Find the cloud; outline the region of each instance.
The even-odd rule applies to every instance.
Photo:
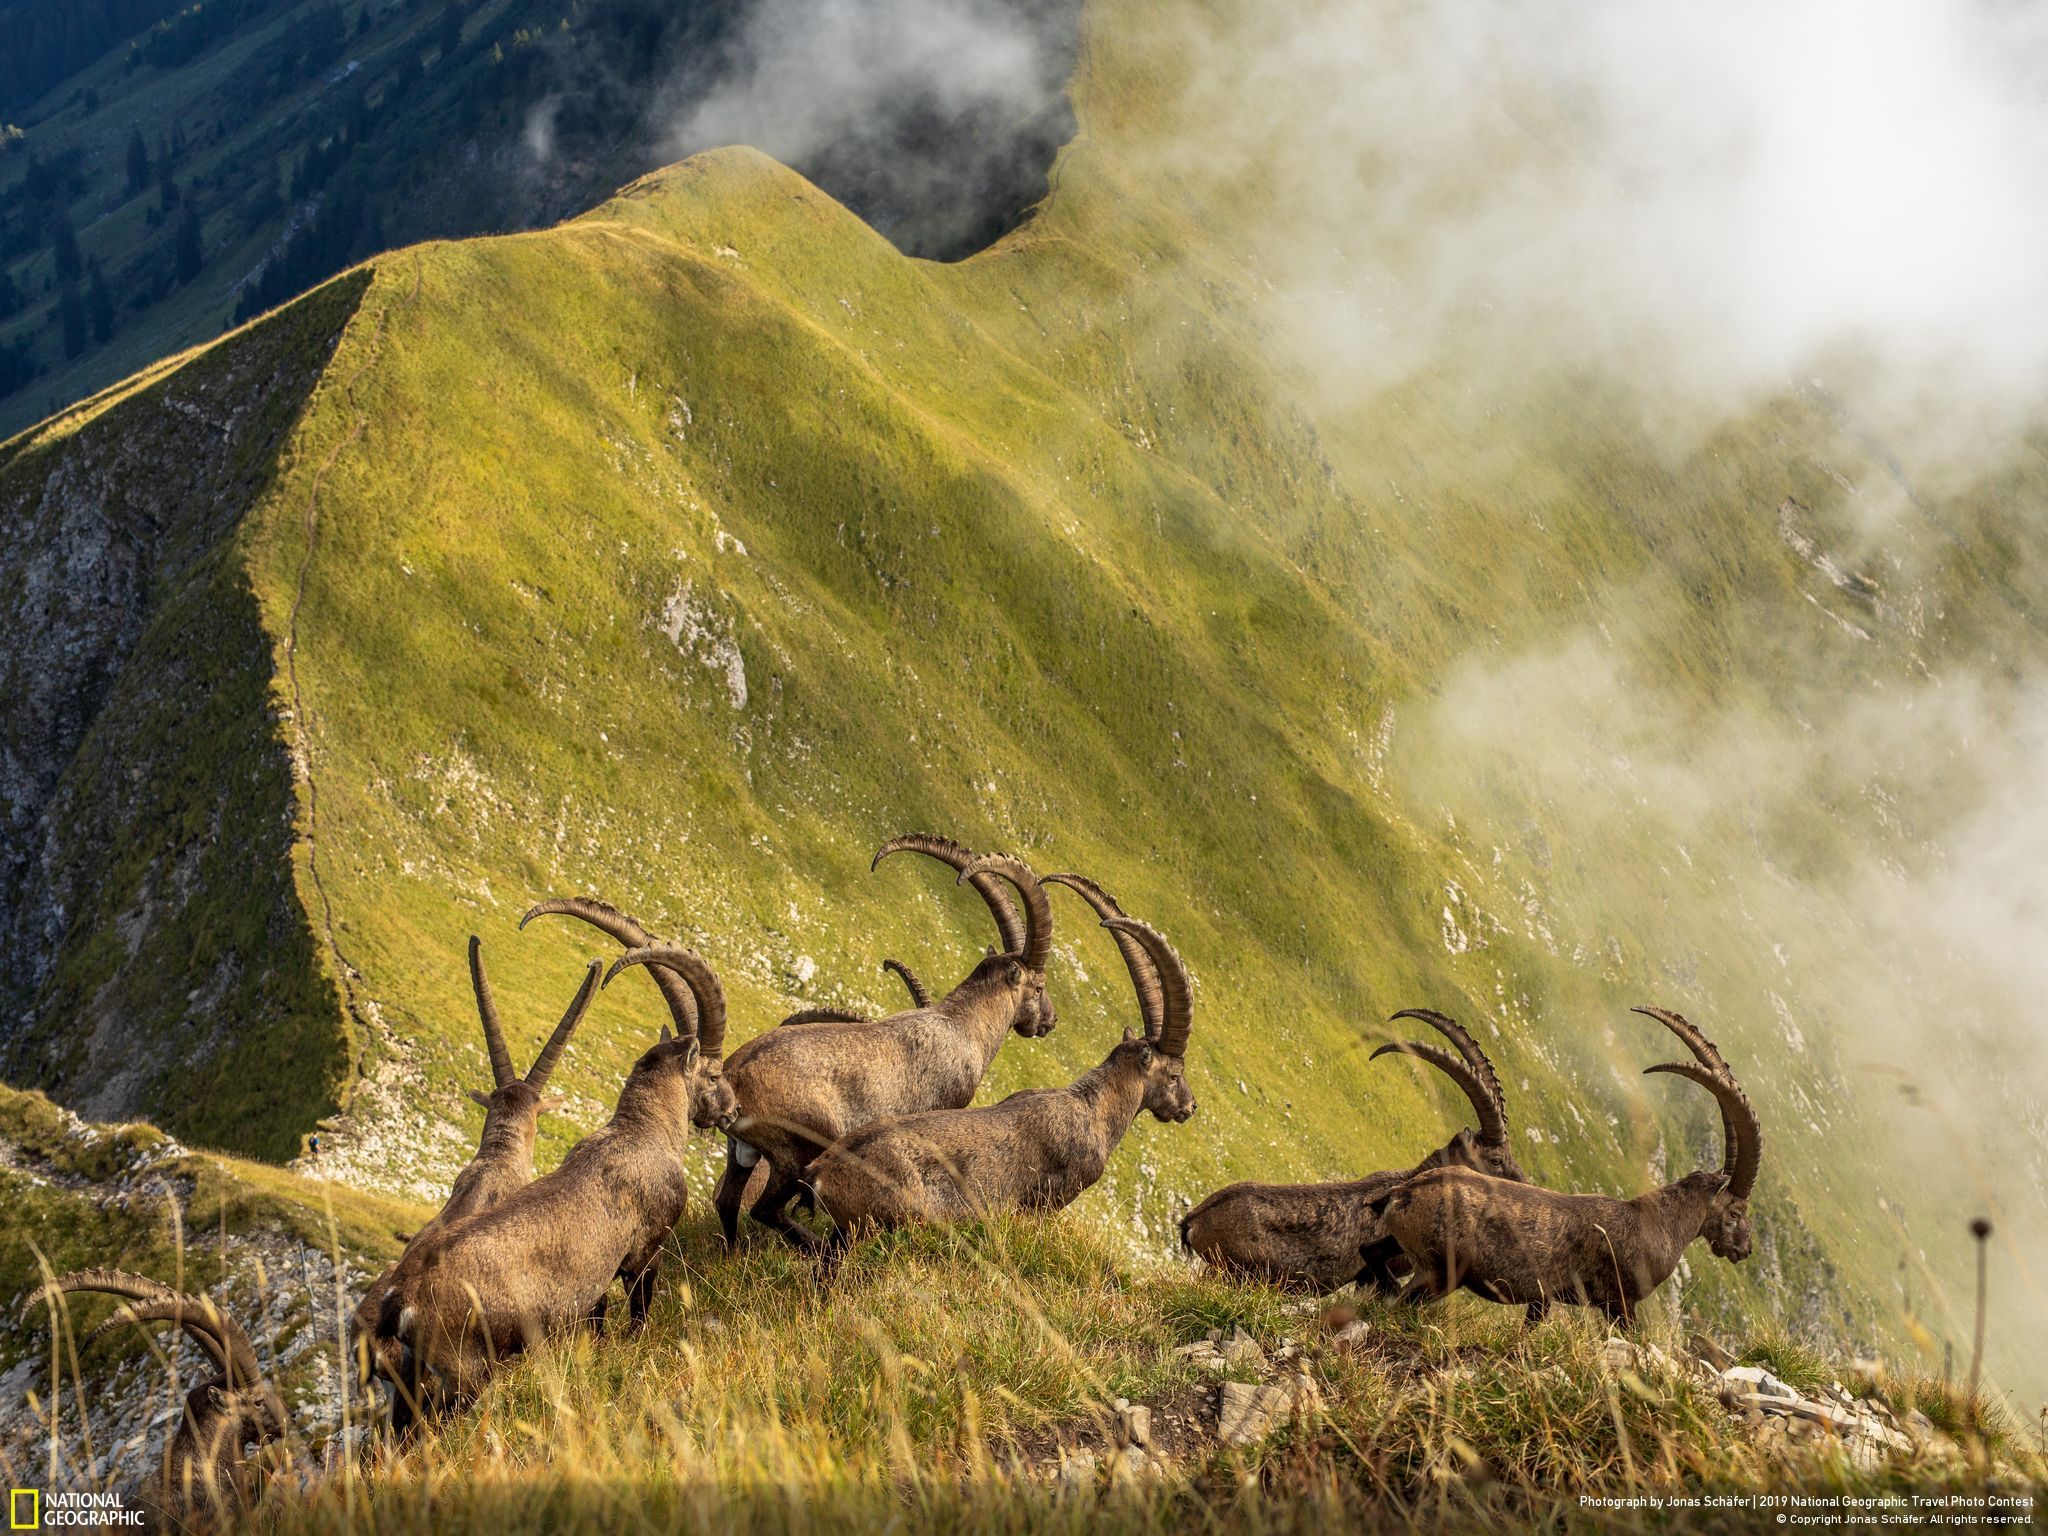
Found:
[[[674,114],[670,150],[678,156],[725,144],[747,143],[809,174],[857,206],[870,223],[916,252],[959,256],[999,231],[1002,222],[1041,192],[1052,153],[1072,129],[1062,95],[1077,43],[1077,4],[1064,0],[760,0],[725,47],[708,82],[691,81]]]
[[[1985,1210],[1998,1218],[2006,1322],[2039,1307],[2048,1290],[2048,1232],[2038,1194],[2048,1179],[2048,1039],[2037,1021],[2048,965],[2048,681],[1963,661],[1904,686],[1880,667],[1858,674],[1819,617],[1813,643],[1791,645],[1783,710],[1756,709],[1751,684],[1718,701],[1679,692],[1643,666],[1648,636],[1620,617],[1518,655],[1468,655],[1397,742],[1401,784],[1419,816],[1454,819],[1487,872],[1469,901],[1497,909],[1513,932],[1534,920],[1552,949],[1603,970],[1627,950],[1631,987],[1647,976],[1742,1050],[1737,1065],[1766,1109],[1766,1126],[1795,1118],[1832,1181],[1824,1191],[1799,1187],[1808,1174],[1778,1163],[1801,1200],[1846,1202],[1866,1219],[1879,1192],[1912,1224],[1899,1248],[1927,1254],[1955,1316],[1967,1319],[1967,1291],[1952,1266],[1963,1255],[1961,1216]],[[2010,1326],[1995,1342],[1994,1371],[2009,1387],[2041,1390],[2042,1366]],[[1610,612],[1653,611],[1655,604],[1614,602]]]
[[[1261,256],[1294,311],[1293,341],[1333,388],[1373,388],[1440,360],[1446,341],[1520,365],[1614,368],[1723,403],[1849,359],[1860,375],[1970,391],[1974,404],[2039,397],[2048,377],[2048,259],[2048,17],[2037,8],[1956,0],[1745,0],[1707,7],[1667,0],[1472,0],[1464,4],[1348,1],[1266,10],[1219,23],[1199,47],[1188,104],[1159,153],[1190,179],[1266,188],[1275,212]]]

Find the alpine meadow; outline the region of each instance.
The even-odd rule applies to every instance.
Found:
[[[50,175],[76,177],[75,259],[153,239],[106,158],[165,111],[192,134],[186,196],[227,220],[234,167],[264,163],[235,236],[33,389],[35,409],[141,367],[0,443],[0,1468],[16,1488],[112,1496],[175,1529],[672,1531],[1757,1527],[1797,1497],[1842,1524],[2048,1519],[2048,649],[2048,31],[2026,6],[1376,1],[750,0],[633,25],[620,3],[384,0],[85,7],[107,47],[30,26],[43,0],[0,0],[27,45],[0,79],[0,220],[45,218]],[[5,223],[28,357],[82,276]],[[261,58],[339,26],[342,41],[227,110]],[[379,212],[290,267],[289,241],[346,212],[341,188]],[[344,159],[288,198],[295,144]]]

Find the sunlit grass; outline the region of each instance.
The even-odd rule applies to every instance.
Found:
[[[1581,1508],[1581,1497],[1981,1487],[1995,1471],[2040,1482],[2048,1467],[2003,1418],[1960,1437],[1953,1455],[1859,1467],[1839,1445],[1821,1442],[1767,1454],[1703,1385],[1683,1372],[1615,1367],[1601,1320],[1565,1311],[1528,1330],[1516,1312],[1465,1299],[1427,1310],[1367,1301],[1354,1309],[1365,1336],[1339,1345],[1319,1311],[1182,1267],[1132,1267],[1068,1221],[1020,1219],[873,1241],[856,1252],[830,1290],[818,1288],[808,1260],[765,1245],[727,1256],[702,1224],[680,1235],[689,1278],[666,1287],[646,1335],[565,1338],[505,1369],[472,1411],[307,1492],[278,1497],[264,1517],[273,1530],[601,1530],[828,1530],[872,1528],[1310,1531],[1329,1519],[1403,1528],[1445,1520],[1631,1523]],[[1180,1407],[1211,1420],[1215,1375],[1172,1353],[1180,1342],[1239,1327],[1314,1383],[1320,1405],[1261,1445],[1228,1449],[1209,1437],[1176,1440],[1168,1467],[1133,1478],[1111,1466],[1061,1480],[1061,1446],[1107,1454],[1113,1397]]]

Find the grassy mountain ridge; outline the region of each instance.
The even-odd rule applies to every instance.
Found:
[[[1740,1270],[1699,1259],[1673,1286],[1687,1308],[1908,1349],[1898,1270],[1936,1333],[1964,1337],[1938,1307],[1961,1260],[1950,1171],[1898,1156],[1832,957],[1883,958],[1857,907],[1863,849],[1912,857],[1942,785],[1858,760],[1813,763],[1806,810],[1759,793],[1672,827],[1637,811],[1671,764],[1514,684],[1517,657],[1550,655],[1633,700],[1705,778],[1743,779],[1713,748],[1832,707],[1847,657],[1876,690],[1910,687],[1976,654],[2038,657],[2041,571],[2004,509],[2039,497],[2039,463],[1999,465],[1885,536],[1903,550],[1876,601],[1829,578],[1798,543],[1865,564],[1853,487],[1887,480],[1887,454],[1816,396],[1792,391],[1699,435],[1661,433],[1612,379],[1546,379],[1478,398],[1462,357],[1340,409],[1276,351],[1260,230],[1242,191],[1160,163],[1178,62],[1132,7],[1096,8],[1074,97],[1083,128],[1032,223],[965,263],[914,262],[796,174],[744,149],[684,161],[555,230],[400,251],[201,353],[119,406],[123,440],[170,463],[189,449],[175,381],[340,310],[332,346],[267,446],[220,558],[253,600],[261,690],[241,683],[225,718],[167,726],[180,752],[250,742],[290,772],[288,864],[206,877],[245,975],[285,932],[312,1045],[258,1057],[263,1101],[151,1082],[120,1104],[266,1156],[335,1107],[320,1164],[373,1186],[424,1191],[459,1158],[482,1065],[460,953],[480,932],[519,1055],[542,1036],[597,942],[566,925],[512,926],[539,895],[594,890],[708,954],[728,986],[738,1040],[798,1002],[892,1004],[884,953],[948,981],[987,941],[986,917],[934,869],[866,865],[883,836],[924,826],[1094,876],[1173,937],[1199,978],[1189,1126],[1140,1125],[1075,1218],[1157,1250],[1184,1204],[1231,1176],[1326,1176],[1413,1160],[1459,1122],[1449,1085],[1364,1053],[1392,1008],[1425,1002],[1473,1021],[1502,1068],[1524,1163],[1536,1178],[1624,1192],[1714,1153],[1719,1131],[1704,1097],[1635,1075],[1670,1050],[1626,1005],[1661,1000],[1696,1014],[1742,1071],[1770,1134],[1755,1260]],[[1107,942],[1058,895],[1057,1034],[1005,1047],[984,1093],[1067,1079],[1100,1058],[1132,1004]],[[575,1104],[544,1136],[543,1164],[601,1116],[658,1012],[631,977],[600,1001],[559,1077]],[[71,1027],[107,924],[58,923],[23,995],[41,1040]],[[172,955],[137,1039],[249,1030],[243,1004],[207,1000],[200,968]],[[1532,712],[1499,729],[1454,708],[1496,663]],[[9,450],[29,501],[57,465],[60,427]],[[70,1087],[61,1066],[17,1052],[34,1080]],[[220,847],[207,827],[181,825],[178,848]],[[93,772],[83,819],[119,776]]]
[[[577,0],[222,0],[202,6],[80,6],[34,0],[0,10],[0,360],[0,431],[13,431],[169,351],[196,343],[393,244],[546,224],[598,201],[623,181],[674,156],[681,125],[760,52],[746,27],[757,8],[727,0]],[[886,92],[859,121],[810,145],[808,168],[912,251],[955,256],[993,240],[1043,191],[1045,163],[1072,126],[1059,92],[1075,31],[1072,1],[1005,0],[984,14],[1045,54],[1031,81],[996,93]]]

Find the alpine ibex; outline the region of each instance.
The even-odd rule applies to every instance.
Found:
[[[725,1130],[739,1114],[739,1102],[725,1076],[723,1045],[726,1021],[723,994],[714,977],[708,981],[709,991],[719,999],[714,1015],[705,1011],[700,995],[705,983],[691,981],[685,972],[661,963],[650,963],[647,972],[669,1009],[675,1041],[695,1040],[700,1048],[690,1072],[691,1124],[701,1128]],[[632,917],[599,900],[587,898],[557,898],[538,903],[521,917],[521,930],[537,916],[558,914],[574,916],[595,926],[631,950],[667,949]],[[702,961],[694,958],[694,968],[707,978],[710,973]]]
[[[1693,1239],[1704,1236],[1714,1254],[1735,1263],[1747,1258],[1752,1244],[1747,1202],[1760,1168],[1762,1140],[1758,1119],[1717,1048],[1683,1017],[1662,1009],[1635,1009],[1668,1027],[1689,1049],[1695,1061],[1659,1064],[1646,1070],[1681,1075],[1707,1089],[1719,1103],[1724,1129],[1723,1167],[1694,1172],[1660,1189],[1627,1200],[1555,1191],[1458,1168],[1433,1169],[1408,1181],[1379,1202],[1387,1230],[1415,1267],[1407,1298],[1425,1301],[1461,1287],[1494,1301],[1525,1306],[1532,1322],[1557,1301],[1595,1306],[1623,1325],[1631,1321],[1636,1305],[1666,1280]]]
[[[1064,1089],[1022,1090],[991,1106],[939,1110],[879,1120],[848,1134],[817,1159],[808,1175],[818,1206],[835,1224],[835,1249],[860,1231],[919,1222],[958,1222],[1000,1210],[1060,1210],[1101,1178],[1110,1157],[1142,1109],[1167,1124],[1187,1121],[1197,1108],[1183,1069],[1191,1015],[1191,987],[1182,959],[1155,929],[1136,919],[1111,914],[1101,920],[1124,947],[1145,1030],[1127,1030],[1104,1062]]]
[[[113,1269],[91,1269],[64,1274],[30,1295],[23,1313],[62,1294],[86,1292],[122,1296],[127,1302],[85,1336],[83,1348],[122,1324],[176,1323],[200,1346],[218,1372],[199,1382],[186,1396],[180,1420],[146,1498],[166,1527],[177,1528],[212,1523],[247,1507],[255,1491],[253,1473],[244,1458],[245,1448],[280,1440],[289,1429],[285,1404],[263,1376],[252,1344],[240,1326],[208,1296],[183,1293],[148,1277]]]
[[[483,962],[481,939],[471,936],[468,953],[472,983],[494,1081],[490,1095],[472,1091],[470,1097],[486,1110],[483,1131],[476,1154],[456,1177],[445,1205],[414,1234],[401,1258],[370,1283],[352,1315],[350,1333],[362,1385],[379,1379],[393,1386],[392,1429],[403,1434],[412,1419],[405,1394],[397,1390],[401,1360],[397,1345],[378,1346],[373,1333],[384,1295],[416,1255],[428,1251],[437,1235],[452,1225],[489,1209],[532,1180],[534,1148],[539,1116],[564,1102],[544,1090],[597,988],[603,964],[592,960],[579,990],[524,1078],[516,1076]]]
[[[609,1123],[577,1144],[556,1169],[509,1195],[495,1208],[448,1229],[425,1247],[418,1266],[385,1293],[375,1337],[403,1346],[405,1387],[426,1403],[465,1403],[482,1387],[494,1364],[553,1331],[602,1317],[612,1279],[624,1281],[633,1327],[645,1324],[663,1246],[685,1210],[689,1131],[702,1102],[704,1080],[698,1069],[701,1040],[722,1040],[726,1004],[716,976],[693,950],[665,947],[635,953],[683,978],[693,994],[700,1035],[680,1038],[662,1024],[658,1041],[634,1064]]]
[[[943,837],[914,834],[891,839],[877,851],[871,869],[893,853],[914,850],[945,863],[981,895],[995,920],[1003,949],[984,958],[953,991],[932,1004],[872,1022],[823,1022],[764,1031],[732,1054],[726,1073],[743,1109],[728,1135],[727,1164],[714,1198],[728,1244],[736,1242],[740,1208],[752,1170],[764,1159],[771,1169],[749,1214],[793,1243],[808,1245],[815,1239],[786,1213],[792,1199],[808,1193],[800,1177],[817,1155],[849,1132],[883,1117],[969,1104],[1007,1034],[1042,1037],[1057,1023],[1044,981],[1053,928],[1049,900],[1027,864],[1003,854],[980,856]],[[1007,881],[1024,901],[1023,918],[1003,888]],[[622,964],[644,958],[635,950]]]
[[[855,1011],[826,1007],[802,1009],[792,1013],[780,1021],[781,1026],[821,1023],[873,1023],[871,1016]],[[932,999],[919,977],[901,962],[889,957],[882,962],[882,969],[896,973],[908,989],[914,1010],[930,1006]]]
[[[1388,1042],[1372,1052],[1369,1061],[1392,1052],[1421,1058],[1449,1076],[1470,1100],[1478,1123],[1477,1133],[1466,1127],[1410,1169],[1382,1171],[1349,1181],[1299,1185],[1242,1182],[1219,1190],[1194,1207],[1181,1222],[1181,1241],[1192,1252],[1214,1264],[1291,1289],[1322,1293],[1353,1283],[1389,1292],[1399,1287],[1392,1267],[1400,1252],[1371,1206],[1417,1172],[1457,1165],[1518,1182],[1527,1182],[1509,1143],[1507,1106],[1492,1065],[1468,1031],[1441,1013],[1409,1008],[1391,1016],[1429,1023],[1450,1041],[1458,1056],[1424,1042]]]

